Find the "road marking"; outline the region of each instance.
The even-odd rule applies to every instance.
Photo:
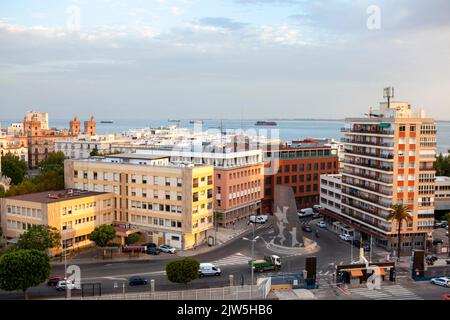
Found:
[[[248,264],[249,261],[252,260],[251,257],[246,256],[241,253],[238,253],[212,262],[210,263],[217,265],[218,267],[231,265]]]
[[[399,285],[394,285],[392,286],[384,286],[378,290],[371,290],[365,287],[349,289],[349,291],[353,294],[359,295],[369,299],[380,300],[424,300],[413,292]]]

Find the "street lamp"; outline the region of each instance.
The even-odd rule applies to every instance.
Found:
[[[251,250],[252,261],[251,262],[251,279],[250,296],[250,300],[252,300],[252,292],[254,280],[254,259],[255,261],[254,254],[254,246],[255,242],[259,239],[259,236],[254,237],[254,232],[253,235],[253,239],[249,239],[245,237],[243,237],[243,240],[247,241],[251,241],[252,245]]]

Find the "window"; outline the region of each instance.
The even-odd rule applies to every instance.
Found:
[[[177,178],[177,187],[182,187],[182,179],[181,178]]]
[[[144,175],[142,177],[142,182],[143,184],[147,184],[147,177],[148,176]]]
[[[170,186],[170,177],[165,177],[165,186]]]

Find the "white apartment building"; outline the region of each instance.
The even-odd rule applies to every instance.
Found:
[[[120,139],[116,139],[115,135],[96,135],[92,136],[86,135],[80,135],[75,139],[55,141],[55,152],[63,152],[67,159],[84,159],[89,158],[92,152],[96,149],[99,155],[109,154],[113,152],[111,147],[113,143],[125,142],[127,140]]]
[[[208,165],[174,164],[169,162],[169,158],[149,155],[122,154],[84,159],[71,159],[65,161],[65,182],[67,187],[84,190],[95,191],[100,190],[114,193],[115,222],[133,229],[137,229],[151,242],[159,244],[167,244],[183,250],[192,248],[206,241],[208,236],[207,232],[213,228],[213,167]]]
[[[435,180],[435,210],[440,211],[450,211],[450,177],[442,176],[437,176]]]

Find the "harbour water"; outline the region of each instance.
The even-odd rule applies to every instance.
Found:
[[[296,140],[308,138],[329,138],[340,139],[342,136],[340,130],[344,125],[344,120],[275,120],[278,126],[254,126],[256,120],[230,120],[232,119],[220,120],[211,119],[209,120],[202,120],[201,128],[204,130],[234,130],[241,129],[245,131],[254,130],[260,134],[270,137],[278,137],[284,141]],[[143,128],[175,125],[182,127],[193,128],[194,125],[200,127],[199,123],[194,124],[189,120],[181,120],[178,122],[165,120],[147,119],[126,120],[122,119],[114,119],[114,123],[101,123],[101,119],[97,119],[97,133],[102,134],[126,131],[135,128]],[[437,122],[437,143],[438,153],[447,153],[450,148],[450,122]],[[68,128],[69,119],[50,119],[49,127]],[[0,122],[4,128],[11,123],[18,121],[5,119]]]

